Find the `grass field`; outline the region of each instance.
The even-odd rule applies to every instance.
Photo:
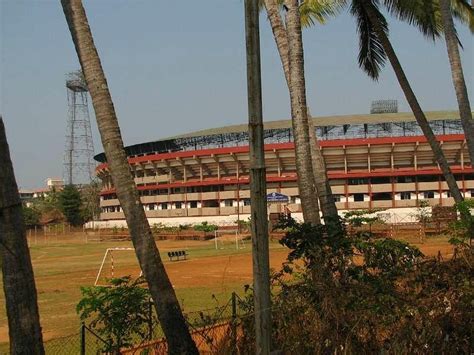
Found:
[[[82,238],[69,239],[60,237],[47,243],[43,241],[30,244],[30,251],[35,275],[44,341],[77,333],[80,325],[79,317],[76,313],[75,308],[81,296],[80,287],[93,285],[106,249],[114,247],[132,247],[131,242],[116,242],[84,243]],[[244,285],[252,283],[251,256],[250,242],[246,242],[245,248],[237,250],[231,239],[224,245],[225,249],[216,250],[213,241],[205,241],[161,241],[157,243],[174,287],[183,309],[187,312],[215,307],[217,303],[221,304],[226,303],[233,291],[241,293]],[[123,252],[114,252],[114,276],[128,275],[138,276],[140,272],[133,250]],[[4,306],[0,310],[0,352],[5,351],[8,338],[7,321]],[[286,256],[286,250],[277,243],[271,243],[272,267],[278,268]],[[167,255],[168,251],[186,249],[190,257],[187,261],[170,262]],[[111,276],[111,261],[108,257],[101,280]],[[0,292],[0,303],[4,305],[4,293]]]
[[[63,236],[46,242],[44,240],[30,243],[31,256],[34,268],[42,326],[45,341],[78,333],[80,322],[75,308],[81,296],[80,286],[93,286],[102,259],[107,248],[118,247],[132,247],[131,242],[93,242],[85,243],[83,238]],[[230,236],[224,249],[215,250],[214,241],[161,241],[157,242],[168,273],[185,312],[212,308],[219,304],[225,304],[233,291],[243,294],[243,285],[252,283],[251,242],[246,242],[245,248],[237,250]],[[114,252],[114,276],[128,275],[138,276],[140,271],[133,251]],[[417,238],[410,240],[427,255],[434,256],[440,251],[444,256],[448,256],[452,251],[445,238],[430,238],[423,244],[417,244]],[[271,268],[279,269],[287,254],[287,250],[275,242],[271,242]],[[4,306],[0,310],[0,354],[6,353],[8,337],[7,321]],[[167,251],[188,250],[189,259],[185,261],[173,262],[168,261]],[[111,276],[111,262],[108,258],[101,280]],[[4,305],[4,294],[0,291],[0,304]]]

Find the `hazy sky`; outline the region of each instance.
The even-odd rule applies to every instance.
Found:
[[[84,2],[97,47],[105,70],[118,115],[125,144],[133,144],[200,129],[246,122],[247,116],[243,0],[169,1],[143,0],[97,0]],[[0,111],[4,117],[18,184],[22,187],[42,187],[47,177],[62,175],[67,112],[65,73],[78,68],[78,63],[59,0],[0,0],[1,24],[1,96]],[[308,99],[313,115],[367,113],[372,99],[390,98],[399,99],[401,112],[408,108],[390,67],[385,69],[378,83],[369,80],[357,66],[357,41],[354,20],[345,12],[325,25],[305,30],[304,37]],[[444,42],[430,42],[410,26],[391,21],[391,39],[424,110],[457,109]],[[267,20],[261,16],[264,120],[289,118],[289,100],[278,56]],[[464,45],[463,62],[471,99],[473,95],[474,51],[473,37],[464,29],[459,30]],[[103,151],[92,114],[92,126],[96,153]]]

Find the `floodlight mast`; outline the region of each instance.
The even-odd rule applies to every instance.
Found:
[[[64,179],[67,184],[77,184],[88,183],[92,180],[94,175],[95,163],[93,158],[94,154],[94,149],[92,136],[88,103],[88,89],[85,80],[81,71],[75,71],[67,74],[66,81],[68,108],[68,116],[66,136],[66,142],[64,158]]]

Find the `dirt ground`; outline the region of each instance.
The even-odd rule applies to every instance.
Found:
[[[30,240],[31,253],[38,293],[38,300],[45,340],[72,334],[78,330],[79,319],[74,309],[81,297],[80,286],[93,286],[105,249],[113,247],[132,247],[130,242],[85,243],[82,239],[71,240],[67,236],[49,240]],[[252,259],[250,242],[246,242],[245,248],[236,250],[233,237],[223,238],[225,249],[215,250],[214,241],[158,241],[158,245],[167,271],[185,310],[192,311],[212,307],[211,295],[217,295],[225,301],[233,291],[242,291],[243,285],[252,283]],[[453,251],[446,237],[427,238],[422,244],[417,236],[412,238],[408,236],[406,240],[419,247],[426,256],[436,257],[440,253],[444,260],[452,257]],[[114,253],[115,276],[139,276],[139,268],[133,251]],[[278,271],[286,258],[288,250],[277,243],[272,241],[270,252],[270,266]],[[4,306],[0,310],[0,344],[8,341],[8,331]],[[169,261],[167,251],[186,250],[190,256],[187,261]],[[110,260],[107,260],[102,277],[110,277]],[[0,303],[4,303],[4,295],[0,292]]]

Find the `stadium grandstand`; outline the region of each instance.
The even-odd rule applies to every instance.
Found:
[[[427,200],[430,205],[448,206],[453,204],[453,200],[430,148],[411,113],[376,113],[367,115],[351,115],[313,118],[320,147],[323,153],[332,189],[339,210],[416,208],[422,200]],[[188,222],[208,219],[212,217],[228,221],[242,218],[250,212],[248,125],[236,125],[199,131],[156,141],[138,144],[126,147],[129,163],[147,215],[151,222],[185,218]],[[275,192],[288,197],[280,202],[268,204],[270,213],[290,212],[297,216],[301,211],[298,189],[291,120],[265,122],[265,154],[268,194]],[[474,197],[474,170],[470,161],[458,112],[428,112],[427,117],[440,142],[461,190],[465,197]],[[102,182],[101,201],[101,220],[108,221],[125,219],[114,189],[104,153],[94,156],[99,163],[96,172]]]

